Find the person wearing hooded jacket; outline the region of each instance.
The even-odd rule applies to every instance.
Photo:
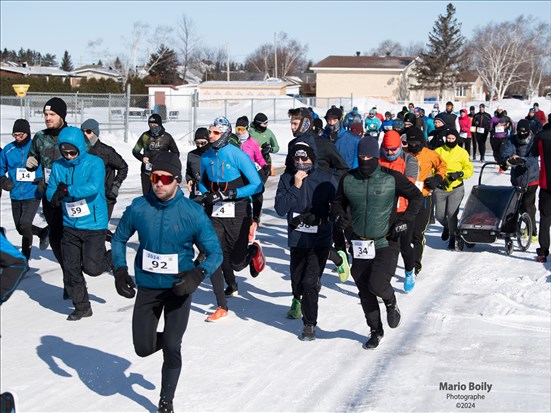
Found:
[[[432,195],[434,191],[446,176],[446,163],[435,151],[426,147],[426,141],[421,131],[414,127],[407,135],[407,151],[415,157],[418,163],[419,170],[416,185],[421,190],[424,201],[419,212],[416,216],[414,222],[414,227],[412,233],[412,243],[414,251],[414,271],[416,275],[422,270],[422,259],[425,242],[424,234],[429,223],[432,209]]]
[[[439,113],[434,116],[434,129],[428,133],[428,148],[433,150],[445,144],[445,134],[449,126],[445,123],[445,118],[442,114],[442,112]]]
[[[351,169],[357,167],[357,147],[360,137],[347,130],[343,127],[341,125],[342,112],[337,108],[330,108],[326,113],[325,117],[327,124],[324,130],[323,137],[330,139],[335,145],[338,151],[349,167]]]
[[[54,162],[46,193],[47,198],[53,206],[62,208],[64,229],[61,244],[65,274],[64,283],[75,307],[74,311],[68,317],[69,322],[92,316],[92,311],[83,272],[91,276],[97,276],[110,269],[111,264],[105,249],[105,243],[108,217],[104,186],[105,170],[102,159],[87,152],[84,135],[80,129],[75,127],[67,127],[60,132],[57,144],[62,157]]]
[[[21,281],[28,270],[28,262],[24,255],[14,246],[6,239],[4,232],[4,228],[1,228],[0,235],[0,305],[6,302],[11,296]]]
[[[132,153],[135,158],[141,162],[141,175],[142,191],[145,196],[151,189],[151,184],[149,176],[151,173],[151,165],[157,155],[162,152],[169,151],[179,154],[179,149],[171,134],[167,133],[162,124],[162,119],[159,114],[155,113],[149,116],[148,121],[149,130],[143,132],[133,148]]]
[[[345,115],[342,126],[347,130],[350,130],[350,128],[352,124],[357,122],[362,123],[362,116],[361,116],[357,107],[353,107],[353,108],[350,112]]]
[[[459,145],[460,137],[456,129],[448,129],[446,133],[446,144],[434,150],[443,160],[446,164],[446,177],[434,191],[433,195],[435,207],[435,218],[443,227],[441,238],[444,241],[448,241],[448,249],[455,250],[456,246],[459,207],[464,197],[464,189],[463,182],[472,176],[474,171],[473,166],[469,158],[469,153]]]
[[[127,177],[128,173],[128,165],[126,162],[114,148],[106,144],[99,139],[100,130],[98,122],[94,119],[88,119],[81,124],[81,129],[90,146],[89,152],[101,158],[104,162],[105,174],[105,180],[104,184],[108,211],[108,220],[110,220],[115,206],[121,185]],[[111,238],[111,234],[108,232],[108,242]]]
[[[41,238],[41,249],[47,248],[48,229],[33,225],[33,220],[38,210],[41,198],[45,190],[43,182],[41,169],[31,172],[26,170],[25,165],[29,149],[31,145],[31,135],[29,123],[24,119],[18,119],[14,122],[12,135],[15,139],[0,152],[0,187],[10,193],[12,214],[17,232],[23,237],[21,246],[23,255],[29,262],[33,241],[33,234]]]
[[[471,154],[471,149],[472,133],[471,129],[472,125],[472,120],[469,115],[466,108],[462,108],[460,111],[459,121],[460,129],[458,130],[460,139],[461,142],[457,143],[462,147],[464,147],[469,154]],[[474,146],[473,147],[472,160],[475,156]]]
[[[419,169],[417,159],[411,154],[403,150],[400,136],[396,131],[390,130],[385,133],[381,146],[379,164],[383,167],[403,173],[413,184],[417,181]],[[400,245],[400,251],[404,264],[405,275],[404,278],[404,292],[410,292],[414,287],[415,281],[413,272],[414,268],[414,251],[411,242],[414,225],[408,225],[408,230],[401,233],[398,238]],[[403,197],[399,197],[397,204],[397,216],[400,220],[408,207],[408,200]]]
[[[46,129],[37,132],[34,136],[28,152],[26,163],[27,170],[32,171],[42,170],[45,185],[48,184],[50,175],[52,170],[53,162],[61,157],[57,143],[59,134],[67,125],[65,119],[67,112],[67,105],[62,99],[55,97],[48,100],[44,106],[43,110]],[[63,231],[63,212],[60,206],[54,207],[49,201],[44,193],[42,197],[42,210],[46,221],[48,225],[48,231],[49,243],[53,253],[60,266],[63,273],[63,279],[66,279],[61,248],[61,242]],[[64,284],[63,299],[69,299],[66,287]]]
[[[532,221],[532,241],[537,242],[536,213],[536,194],[539,182],[539,167],[538,158],[533,153],[532,147],[534,144],[534,135],[531,130],[530,120],[522,119],[517,123],[516,133],[509,138],[503,148],[501,155],[501,162],[507,166],[511,166],[510,178],[511,184],[516,187],[526,188],[526,192],[523,194],[520,209],[522,213],[527,212]]]
[[[204,196],[204,202],[207,214],[210,218],[221,244],[224,258],[221,266],[212,276],[213,286],[218,302],[222,301],[222,296],[234,296],[238,294],[238,286],[234,271],[240,271],[249,266],[251,276],[256,277],[264,269],[265,259],[259,242],[255,241],[249,245],[249,232],[252,221],[251,206],[251,197],[262,190],[262,181],[250,157],[242,150],[228,143],[232,132],[231,123],[224,117],[217,117],[209,127],[209,140],[212,146],[201,156],[201,180],[198,187]],[[221,317],[227,316],[229,308],[219,305],[215,312],[209,316],[208,321],[215,321]],[[224,292],[224,278],[228,286]]]
[[[510,133],[512,125],[512,121],[502,106],[500,105],[497,109],[494,116],[491,121],[490,128],[490,144],[492,148],[494,161],[500,164],[501,160],[501,152]],[[507,168],[500,167],[500,173],[504,172]]]
[[[199,189],[199,185],[201,169],[201,156],[210,148],[210,144],[208,140],[208,129],[204,127],[201,127],[196,130],[194,137],[194,142],[197,148],[189,152],[187,156],[185,177],[190,199],[195,201],[201,203],[203,199],[202,195]]]
[[[269,119],[264,113],[260,112],[255,115],[255,116],[250,125],[249,133],[253,139],[257,141],[261,149],[262,154],[267,164],[270,165],[271,170],[272,164],[271,153],[278,153],[280,148],[275,135],[268,127]]]
[[[332,241],[332,227],[329,219],[330,205],[334,198],[336,185],[333,175],[322,170],[316,165],[316,148],[313,138],[307,134],[298,136],[291,150],[291,155],[294,162],[294,171],[285,173],[281,176],[275,196],[275,209],[279,216],[287,216],[288,230],[288,245],[290,249],[290,262],[291,284],[293,297],[291,308],[287,314],[288,318],[298,319],[302,316],[303,330],[299,338],[306,341],[315,340],[315,329],[318,319],[318,300],[321,287],[321,277],[327,261]],[[291,120],[291,129],[295,132],[299,129],[300,117]]]
[[[473,139],[476,140],[480,157],[480,161],[485,162],[486,143],[488,135],[490,131],[491,123],[492,119],[490,115],[485,110],[485,104],[481,103],[479,106],[479,112],[473,116],[472,124],[474,128],[474,134]],[[473,161],[475,158],[473,152]]]
[[[332,215],[335,220],[335,228],[341,230],[352,224],[353,229],[352,244],[353,263],[351,273],[359,291],[360,301],[367,324],[371,331],[369,340],[362,346],[366,349],[375,349],[384,335],[378,298],[382,299],[386,308],[388,327],[395,328],[400,324],[401,315],[391,280],[395,273],[399,254],[398,237],[401,232],[405,232],[414,219],[421,206],[422,198],[420,191],[402,173],[382,167],[379,163],[380,150],[376,140],[371,137],[365,137],[360,140],[358,151],[358,167],[345,174],[339,183],[336,196],[332,206]],[[401,217],[397,218],[397,203],[400,196],[408,199],[408,206]],[[351,218],[346,210],[351,207]]]

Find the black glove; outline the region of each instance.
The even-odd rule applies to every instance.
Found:
[[[116,200],[116,199],[118,196],[120,187],[120,183],[116,182],[114,182],[109,192],[106,196],[108,199],[112,200]]]
[[[452,182],[458,179],[463,177],[464,175],[465,174],[461,171],[456,172],[448,173],[448,178],[450,182]]]
[[[267,164],[262,167],[262,169],[263,171],[266,176],[270,176],[271,174],[271,165],[269,164]]]
[[[350,226],[351,222],[347,215],[340,215],[335,218],[335,228],[340,231],[343,231]]]
[[[403,221],[398,219],[395,223],[390,230],[389,235],[389,239],[396,241],[402,233],[406,232],[408,228],[408,224],[407,223]]]
[[[314,214],[312,213],[304,213],[306,214],[301,214],[293,218],[290,223],[291,227],[295,228],[301,225],[302,224],[308,226],[315,226],[320,225],[321,221],[321,219]]]
[[[36,191],[41,195],[43,195],[44,194],[47,187],[44,178],[35,178],[33,182],[34,185],[37,185],[37,187]]]
[[[438,187],[438,185],[442,182],[443,178],[439,175],[437,174],[433,176],[425,179],[424,183],[428,188],[433,190]]]
[[[66,197],[68,193],[67,188],[69,187],[65,184],[66,183],[60,182],[50,202],[51,202],[52,206],[57,207],[61,206],[62,200]]]
[[[205,278],[203,271],[198,267],[191,270],[178,273],[175,277],[181,280],[173,283],[172,290],[175,295],[179,296],[183,296],[188,294],[192,294],[198,287]]]
[[[135,288],[136,286],[133,280],[130,276],[126,267],[121,267],[116,269],[114,273],[115,281],[115,286],[118,294],[126,298],[133,298],[135,295]]]
[[[270,144],[266,143],[263,143],[261,147],[261,152],[264,157],[265,157],[271,153],[272,151],[272,147]]]
[[[447,190],[450,184],[450,182],[446,179],[444,179],[438,186],[439,189],[443,190]]]
[[[514,167],[519,166],[524,166],[526,163],[526,159],[524,158],[519,157],[515,158],[509,158],[507,162],[510,165]]]
[[[236,195],[236,191],[235,189],[231,189],[227,191],[221,191],[211,192],[206,194],[205,201],[210,204],[214,204],[218,202],[235,199]]]
[[[6,176],[2,176],[1,178],[0,176],[0,187],[5,191],[10,192],[14,187],[15,186],[13,181],[7,177]]]

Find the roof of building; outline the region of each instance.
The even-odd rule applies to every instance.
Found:
[[[328,56],[310,68],[313,70],[334,69],[399,69],[401,70],[407,67],[415,58],[410,56],[332,56]]]
[[[102,66],[96,65],[86,65],[75,69],[71,72],[72,74],[77,75],[83,72],[95,72],[106,75],[114,77],[121,77],[121,74],[117,71],[111,68],[106,68]]]
[[[15,66],[0,64],[0,70],[9,72],[16,73],[27,76],[31,75],[44,76],[71,76],[71,73],[60,69],[61,68],[53,67],[39,66],[13,67]]]
[[[281,88],[286,87],[289,83],[279,80],[269,80],[265,81],[207,81],[200,84],[200,87],[237,87],[241,88],[246,87],[264,87]]]

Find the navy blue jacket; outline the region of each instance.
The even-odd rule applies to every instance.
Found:
[[[508,139],[503,147],[501,155],[502,157],[502,162],[505,163],[512,155],[517,155],[526,159],[526,164],[523,166],[515,166],[511,167],[511,185],[516,186],[525,187],[531,185],[537,185],[539,177],[539,169],[538,158],[531,153],[534,142],[534,137],[530,136],[529,142],[525,144],[520,144],[517,139],[517,135],[513,135]]]
[[[148,271],[142,268],[144,250],[157,254],[176,254],[178,260],[177,267],[179,272],[190,270],[194,268],[194,245],[206,253],[206,259],[199,265],[206,271],[206,276],[210,276],[222,263],[223,257],[220,243],[209,218],[199,204],[185,197],[179,187],[175,197],[168,201],[164,202],[159,201],[153,191],[144,196],[134,199],[126,209],[112,238],[112,251],[114,268],[128,267],[126,257],[126,245],[131,236],[136,232],[138,233],[139,246],[134,262],[136,282],[139,287],[158,289],[169,289],[176,280],[173,273],[160,273]]]

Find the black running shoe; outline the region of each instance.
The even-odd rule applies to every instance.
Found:
[[[395,328],[399,326],[401,319],[401,314],[397,304],[394,304],[386,306],[387,310],[387,321],[390,328]]]
[[[77,321],[83,318],[88,317],[92,317],[93,313],[90,307],[86,310],[76,310],[67,317],[68,322],[69,321]]]
[[[316,339],[315,332],[315,327],[314,325],[310,325],[306,324],[308,325],[304,325],[304,327],[300,337],[299,336],[300,340],[305,341],[312,341]]]
[[[371,335],[369,339],[366,343],[364,343],[362,347],[365,349],[373,349],[377,348],[384,335],[384,333],[381,329],[381,331],[371,330]]]
[[[225,296],[228,297],[237,296],[238,294],[238,285],[236,284],[233,286],[228,286],[225,290]]]
[[[158,412],[159,413],[174,413],[174,410],[172,401],[167,401],[162,399],[159,401]]]

